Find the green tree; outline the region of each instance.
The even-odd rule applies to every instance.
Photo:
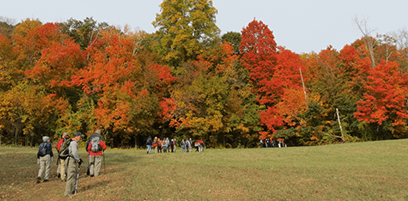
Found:
[[[72,37],[75,41],[76,43],[80,44],[81,49],[84,50],[89,46],[93,46],[92,45],[97,38],[100,37],[100,31],[109,27],[109,25],[105,22],[97,23],[97,21],[92,18],[87,18],[82,21],[78,20],[76,20],[72,18],[60,24],[61,28],[61,32],[67,34]]]
[[[213,7],[211,0],[164,0],[160,6],[162,11],[156,15],[156,20],[152,23],[154,27],[160,29],[154,34],[155,40],[154,44],[159,54],[163,56],[163,60],[167,63],[173,66],[177,66],[182,62],[194,59],[203,51],[212,47],[220,31],[219,30],[215,23],[215,15],[217,14],[217,10]]]
[[[222,42],[226,42],[230,43],[233,47],[233,52],[236,54],[240,54],[239,48],[241,41],[241,34],[237,32],[227,32],[226,34],[222,35],[221,40]]]

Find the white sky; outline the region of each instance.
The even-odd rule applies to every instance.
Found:
[[[375,30],[374,34],[379,33],[384,34],[408,27],[408,0],[392,0],[388,1],[380,0],[259,0],[213,0],[213,5],[218,11],[216,24],[223,34],[229,31],[239,32],[255,18],[264,22],[273,32],[277,44],[297,53],[319,52],[331,45],[338,50],[360,38],[361,34],[354,24],[353,19],[356,15],[359,19],[367,19],[369,28]],[[155,19],[156,13],[160,12],[160,4],[162,0],[70,0],[67,1],[56,0],[0,0],[0,16],[14,19],[18,22],[27,18],[37,18],[43,22],[63,22],[72,17],[78,21],[90,17],[99,22],[106,22],[111,25],[123,26],[127,24],[134,28],[138,28],[152,34],[155,30],[152,23]]]

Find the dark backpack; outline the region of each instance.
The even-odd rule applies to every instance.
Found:
[[[100,141],[101,141],[99,137],[94,137],[91,142],[91,151],[94,153],[96,153],[102,150],[100,143]]]
[[[48,143],[44,142],[40,144],[39,149],[39,155],[41,156],[45,156],[47,152],[47,147]]]
[[[64,141],[60,149],[59,157],[62,159],[64,159],[68,157],[69,155],[69,146],[72,140],[73,139],[69,138],[65,140]]]

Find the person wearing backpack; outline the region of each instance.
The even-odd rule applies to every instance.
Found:
[[[64,196],[68,196],[71,197],[75,196],[76,191],[76,187],[78,175],[78,170],[81,165],[83,162],[83,160],[79,158],[78,151],[78,143],[83,137],[83,136],[80,132],[76,132],[74,138],[73,138],[69,141],[69,145],[67,149],[68,150],[67,165],[67,178],[66,187],[65,191]]]
[[[49,176],[51,167],[51,163],[53,162],[53,156],[52,147],[50,142],[50,138],[47,136],[43,136],[42,141],[43,139],[43,143],[40,144],[38,153],[37,154],[37,164],[41,166],[40,167],[37,179],[37,183],[40,183],[43,174],[44,172],[44,178],[43,182],[47,182],[49,180]]]
[[[180,146],[182,150],[183,154],[185,152],[186,144],[183,138],[181,142],[180,141]]]
[[[102,140],[102,139],[98,137],[94,137],[88,146],[89,162],[90,177],[95,177],[99,175],[99,171],[101,167],[102,163],[103,156],[104,152],[102,152],[106,149],[106,145]]]
[[[157,137],[155,137],[153,141],[152,145],[155,150],[156,155],[158,152],[158,144]]]
[[[162,145],[163,153],[167,153],[168,144],[168,140],[164,139],[163,138]]]
[[[149,136],[146,142],[147,150],[147,154],[151,153],[152,141],[151,137]]]
[[[93,134],[88,138],[87,143],[85,147],[86,151],[88,154],[88,159],[89,157],[89,151],[88,149],[89,145],[93,139],[94,138],[96,137],[102,140],[103,142],[103,139],[101,135],[101,130],[99,129],[97,129],[94,134]],[[88,161],[87,171],[87,175],[90,175],[90,166],[91,164],[90,163],[92,162]]]
[[[167,148],[167,152],[170,153],[171,153],[171,143],[168,137],[166,139]]]
[[[169,148],[169,152],[174,152],[174,140],[172,139],[171,138]]]
[[[61,139],[60,140],[56,146],[57,152],[58,152],[57,167],[57,176],[59,179],[60,177],[62,181],[65,181],[66,175],[66,165],[65,161],[66,157],[64,158],[60,157],[61,148],[66,140],[70,139],[70,138],[67,132],[64,132]]]

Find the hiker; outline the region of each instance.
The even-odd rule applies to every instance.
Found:
[[[191,152],[189,151],[191,146],[191,145],[189,140],[187,139],[185,143],[186,145],[186,152]]]
[[[199,152],[199,148],[200,144],[198,140],[195,142],[196,153],[197,152]]]
[[[106,148],[107,147],[105,143],[103,142],[101,137],[95,136],[90,142],[87,149],[89,152],[88,151],[89,156],[89,160],[88,165],[89,163],[89,169],[90,177],[95,177],[99,175],[99,171],[101,167],[102,163],[103,155],[104,155],[104,151]]]
[[[40,183],[43,173],[44,173],[44,178],[43,182],[47,182],[49,180],[49,176],[51,167],[51,163],[53,162],[53,156],[52,147],[50,142],[50,138],[48,136],[44,136],[42,137],[43,143],[40,144],[38,153],[37,154],[37,164],[41,166],[40,167],[37,179],[37,183]]]
[[[169,139],[168,138],[167,136],[166,140],[168,153],[171,153],[171,144]]]
[[[82,159],[79,158],[78,153],[78,143],[83,137],[83,136],[80,132],[76,132],[74,137],[70,143],[68,148],[69,152],[69,155],[66,160],[67,160],[67,178],[66,187],[65,191],[64,196],[68,196],[72,197],[75,196],[76,191],[76,187],[78,174],[78,170],[82,163],[83,163]]]
[[[170,146],[169,147],[171,148],[171,152],[174,152],[174,139],[171,139],[170,142]]]
[[[162,143],[160,139],[160,138],[157,139],[158,145],[158,153],[162,153]]]
[[[186,148],[186,144],[183,138],[181,142],[180,141],[180,146],[182,150],[183,154],[184,153]]]
[[[177,145],[177,141],[175,137],[173,140],[173,152],[176,152]]]
[[[275,148],[276,146],[276,140],[274,138],[272,141],[272,147]]]
[[[199,152],[203,152],[204,148],[204,144],[202,140],[200,139],[198,140],[199,144]]]
[[[58,143],[56,147],[58,153],[57,166],[58,164],[57,171],[57,176],[59,179],[60,177],[62,181],[65,181],[66,177],[66,163],[65,159],[67,158],[63,158],[58,155],[60,155],[61,147],[65,141],[69,139],[70,138],[68,133],[66,132],[64,132],[62,136],[62,137]]]
[[[96,137],[103,141],[103,139],[101,135],[101,130],[99,129],[97,129],[94,134],[91,135],[87,141],[87,143],[85,147],[86,151],[88,154],[88,159],[89,157],[89,152],[88,148],[90,143],[91,143],[92,139]],[[91,162],[89,159],[87,169],[87,175],[90,175],[90,168]]]
[[[162,144],[163,153],[167,153],[168,141],[165,139],[163,139]]]
[[[264,140],[260,139],[260,148],[263,148],[263,141]]]
[[[158,151],[158,144],[157,137],[155,137],[152,143],[153,148],[155,149],[155,152],[157,155]]]
[[[147,154],[151,153],[152,141],[151,137],[149,136],[146,142],[147,150]]]
[[[190,137],[189,142],[189,146],[190,144],[189,148],[189,152],[192,152],[192,148],[193,142],[192,144],[192,139]]]

